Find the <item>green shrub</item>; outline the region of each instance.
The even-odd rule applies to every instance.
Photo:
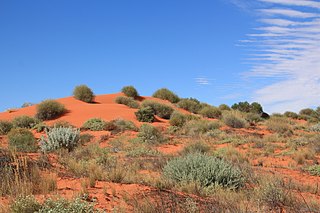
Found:
[[[189,120],[185,125],[183,129],[187,135],[198,136],[198,135],[206,133],[210,131],[218,129],[220,126],[219,122],[214,121],[200,120]]]
[[[201,154],[208,153],[210,150],[210,146],[209,146],[206,144],[202,142],[195,142],[191,143],[184,147],[182,151],[181,150],[181,154],[185,155],[193,153],[203,153]]]
[[[117,119],[113,121],[114,124],[118,130],[118,131],[123,132],[127,130],[138,131],[138,127],[131,121],[126,120],[122,119]]]
[[[230,127],[235,128],[244,128],[248,125],[247,124],[246,120],[241,117],[241,116],[236,113],[227,113],[225,114],[224,114],[222,119],[225,124]]]
[[[151,123],[154,122],[155,118],[154,116],[155,112],[154,112],[153,108],[152,108],[148,106],[148,107],[141,108],[136,112],[135,113],[137,120],[141,122],[147,122]]]
[[[230,111],[231,109],[228,105],[224,104],[221,104],[221,106],[220,104],[218,108],[223,111],[223,110]]]
[[[171,103],[175,103],[179,102],[180,99],[176,94],[169,90],[165,88],[164,88],[157,90],[153,95],[153,97],[161,99],[170,101]]]
[[[13,127],[13,124],[9,121],[0,120],[0,135],[4,135],[8,134]]]
[[[160,118],[169,119],[174,110],[173,108],[167,105],[159,103],[155,101],[150,100],[147,100],[143,101],[141,106],[144,108],[149,107],[151,107],[156,115],[160,117]]]
[[[170,125],[180,127],[184,126],[185,122],[186,124],[187,119],[185,115],[176,111],[177,112],[172,113],[172,114],[169,121]]]
[[[55,122],[52,124],[52,127],[73,127],[74,129],[74,126],[70,123],[66,121],[62,120],[59,120]]]
[[[73,150],[79,143],[80,139],[80,130],[78,129],[74,129],[70,127],[66,128],[67,127],[60,127],[56,128],[56,127],[46,131],[46,137],[42,136],[41,138],[40,145],[42,150],[46,152],[47,151],[52,151],[57,150],[63,148],[67,149],[69,152]]]
[[[155,144],[162,143],[164,140],[163,136],[160,130],[157,128],[151,125],[147,124],[144,124],[140,127],[138,135],[138,139],[144,143],[153,144]]]
[[[284,116],[289,118],[298,119],[299,117],[299,115],[298,114],[294,112],[286,111],[284,114]]]
[[[205,107],[199,111],[199,114],[205,117],[210,118],[217,118],[217,119],[221,117],[222,114],[220,109],[217,108],[212,106],[207,106]]]
[[[320,123],[318,123],[314,125],[309,128],[310,130],[311,131],[316,132],[320,132]]]
[[[84,85],[78,85],[80,86],[76,86],[73,92],[73,97],[81,101],[88,103],[92,103],[94,101],[94,97],[95,97],[93,92],[88,86]]]
[[[88,120],[82,125],[83,130],[84,129],[94,131],[102,131],[106,129],[106,122],[103,120],[99,118],[92,118]]]
[[[29,129],[34,127],[35,125],[39,123],[39,121],[34,118],[24,115],[16,117],[15,117],[12,122],[13,126],[16,128],[25,128]]]
[[[33,152],[37,151],[37,147],[36,140],[32,133],[28,129],[20,128],[16,128],[18,129],[13,129],[8,133],[9,147],[12,148],[16,148],[17,151],[22,152]]]
[[[254,102],[251,104],[249,104],[246,100],[245,102],[241,102],[233,104],[231,108],[235,110],[237,110],[241,112],[245,112],[247,113],[252,112],[250,113],[255,113],[259,114],[263,112],[263,108],[262,107],[259,103],[255,102]]]
[[[195,99],[191,98],[186,98],[188,99],[181,99],[177,104],[178,107],[186,110],[190,112],[195,113],[197,114],[201,109],[202,107],[199,101]]]
[[[37,124],[31,129],[37,130],[35,131],[39,133],[44,131],[49,128],[45,123],[41,122]]]
[[[64,105],[54,100],[46,100],[37,105],[37,112],[35,117],[41,120],[49,120],[54,119],[62,115],[66,112]]]
[[[272,117],[268,120],[267,120],[265,124],[266,124],[268,130],[284,135],[290,136],[293,134],[292,129],[292,128],[289,123],[290,123],[287,118],[281,117]]]
[[[134,98],[134,99],[138,97],[139,95],[136,89],[132,86],[126,86],[122,88],[121,92],[125,94],[126,96]]]
[[[311,175],[316,176],[320,176],[320,165],[314,165],[309,167],[305,170],[308,171]]]
[[[10,207],[10,212],[13,213],[32,213],[37,212],[40,210],[41,206],[38,201],[33,197],[35,196],[28,195],[26,196],[19,196],[13,203]]]
[[[139,102],[135,101],[132,97],[128,97],[120,96],[116,98],[115,101],[116,103],[125,105],[131,108],[137,109],[138,107],[139,109],[140,104],[139,106]]]
[[[218,185],[234,189],[237,189],[243,186],[245,181],[244,177],[240,169],[236,167],[224,160],[210,156],[205,155],[200,153],[193,153],[195,154],[190,154],[183,157],[179,157],[168,162],[166,166],[163,169],[163,173],[164,177],[178,184],[185,184],[196,183],[203,187],[208,187]]]
[[[245,120],[249,122],[251,124],[256,124],[261,121],[263,120],[259,114],[253,113],[247,113],[245,117]]]

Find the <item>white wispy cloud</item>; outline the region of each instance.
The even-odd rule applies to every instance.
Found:
[[[211,83],[211,79],[210,79],[206,77],[198,77],[196,78],[195,79],[196,83],[199,85],[210,85]]]
[[[261,18],[259,20],[260,26],[253,29],[255,32],[248,35],[248,39],[240,41],[255,50],[249,55],[248,59],[252,65],[251,70],[244,74],[248,77],[254,77],[265,78],[267,82],[269,78],[281,78],[277,81],[257,90],[253,99],[263,104],[268,111],[273,112],[282,112],[288,110],[297,111],[306,107],[312,107],[320,105],[320,17],[320,2],[311,0],[258,0],[272,5],[266,5],[267,8],[261,8],[257,10]]]

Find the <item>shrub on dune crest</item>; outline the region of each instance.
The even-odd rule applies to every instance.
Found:
[[[139,103],[136,101],[131,97],[128,97],[120,96],[116,98],[115,101],[116,103],[125,105],[131,108],[137,109],[138,107],[139,109]]]
[[[94,94],[93,92],[88,86],[84,85],[78,85],[80,86],[76,86],[73,92],[73,94],[74,98],[75,98],[84,102],[88,103],[92,103],[94,99]]]
[[[161,99],[170,101],[171,103],[175,103],[179,102],[180,99],[176,94],[169,90],[165,88],[164,88],[157,90],[153,95],[153,97]]]
[[[139,95],[138,91],[132,86],[126,86],[122,88],[121,92],[125,94],[126,96],[134,98],[134,99],[138,97]]]
[[[36,118],[37,118],[41,120],[49,120],[54,119],[62,115],[66,112],[64,105],[54,100],[46,100],[37,105],[37,109]]]
[[[165,104],[159,103],[155,101],[150,100],[146,100],[142,102],[142,107],[151,107],[154,111],[155,114],[160,117],[165,119],[169,119],[174,110],[173,108]]]

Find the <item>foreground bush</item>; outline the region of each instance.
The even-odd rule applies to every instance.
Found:
[[[155,144],[162,143],[164,139],[162,134],[159,129],[151,125],[148,124],[144,124],[140,127],[138,135],[138,139],[144,143],[153,144]]]
[[[84,102],[88,103],[92,103],[94,99],[94,94],[93,92],[88,86],[84,85],[78,85],[80,86],[76,86],[73,92],[73,94],[74,98],[75,98]]]
[[[37,112],[35,117],[41,120],[49,120],[54,119],[62,115],[66,112],[64,105],[54,100],[46,100],[37,105]]]
[[[48,151],[52,151],[57,150],[63,148],[67,149],[69,152],[73,150],[79,143],[80,139],[80,130],[78,129],[74,129],[70,127],[55,127],[46,132],[46,137],[42,136],[41,138],[40,145],[42,150],[46,152]]]
[[[82,128],[87,130],[96,131],[102,131],[106,129],[106,122],[103,120],[99,118],[92,118],[88,120],[83,124]]]
[[[37,119],[24,115],[16,117],[15,117],[12,122],[13,126],[16,128],[28,128],[28,129],[32,128],[40,122]]]
[[[175,103],[179,102],[180,99],[176,94],[169,90],[165,88],[164,88],[157,90],[153,95],[153,97],[161,99],[170,101],[171,103]]]
[[[0,135],[4,135],[8,134],[13,127],[13,124],[9,121],[0,120]]]
[[[134,98],[134,99],[138,97],[139,95],[139,94],[136,89],[132,86],[126,86],[122,88],[121,92],[125,94],[126,96]]]
[[[148,106],[148,107],[141,108],[136,112],[135,113],[137,120],[141,122],[147,122],[151,123],[154,122],[155,118],[154,116],[155,112],[154,112],[153,108],[152,108]]]
[[[163,173],[164,177],[173,182],[177,184],[187,184],[194,183],[198,184],[202,187],[208,187],[218,185],[234,189],[237,189],[243,186],[245,181],[242,173],[240,169],[225,161],[214,157],[205,155],[200,153],[193,153],[195,154],[190,154],[183,157],[179,157],[168,162],[166,166],[163,169]]]
[[[216,119],[220,118],[222,114],[220,109],[217,108],[212,106],[207,106],[203,108],[199,111],[199,114],[205,117],[210,118],[216,118]]]
[[[188,98],[184,99],[181,99],[177,104],[178,107],[186,110],[193,113],[197,113],[196,114],[201,110],[202,106],[198,100],[193,98]]]
[[[37,147],[36,140],[32,133],[27,129],[22,128],[18,128],[16,129],[12,129],[8,134],[9,147],[15,149],[19,152],[33,152],[37,151]]]
[[[137,109],[138,107],[139,109],[139,102],[135,101],[133,98],[129,97],[120,96],[116,98],[115,101],[116,103],[125,105],[131,108]]]
[[[160,118],[169,119],[174,110],[173,108],[165,104],[162,104],[155,101],[150,100],[146,100],[142,102],[142,107],[146,108],[147,107],[151,107],[156,115],[160,117]]]
[[[225,114],[224,114],[222,119],[225,124],[230,127],[235,128],[244,128],[248,125],[247,124],[246,120],[242,118],[239,114],[235,113],[227,113]]]

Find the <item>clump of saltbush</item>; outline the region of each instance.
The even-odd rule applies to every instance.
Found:
[[[202,106],[200,102],[196,99],[192,98],[183,98],[185,99],[181,99],[177,104],[178,107],[186,110],[193,113],[197,113],[196,114],[201,110]]]
[[[38,106],[37,104],[37,112],[35,117],[38,119],[43,120],[49,120],[54,119],[58,117],[63,115],[66,111],[65,106],[62,104],[54,100],[44,100],[46,101],[42,101]]]
[[[193,153],[185,156],[176,158],[168,162],[163,169],[163,176],[167,179],[179,185],[194,183],[198,184],[202,187],[213,187],[217,185],[233,189],[239,189],[244,185],[245,181],[244,175],[242,174],[241,170],[225,160],[199,153]]]
[[[161,99],[170,101],[171,103],[175,103],[179,102],[180,98],[174,93],[166,88],[164,88],[157,90],[153,95],[153,97]]]
[[[12,129],[8,134],[9,148],[11,148],[15,149],[20,152],[33,152],[37,151],[38,146],[37,145],[36,140],[32,132],[27,129],[23,128],[15,128],[17,129]]]
[[[164,138],[160,130],[157,128],[149,124],[144,124],[140,127],[138,135],[138,140],[144,143],[151,144],[158,144],[163,142],[164,140]]]
[[[139,102],[135,101],[132,97],[128,97],[120,96],[116,98],[115,101],[116,103],[125,105],[131,108],[137,109],[138,107],[139,109]]]
[[[40,141],[40,145],[41,149],[45,152],[57,150],[62,148],[66,149],[70,152],[71,151],[79,144],[80,138],[80,130],[69,127],[55,127],[46,132],[46,137],[42,136]]]
[[[247,121],[238,114],[239,113],[234,112],[232,113],[226,113],[224,114],[222,119],[225,124],[230,127],[235,128],[245,128],[247,125]]]
[[[95,97],[93,92],[88,86],[84,85],[78,85],[80,86],[76,86],[73,92],[73,97],[81,101],[88,103],[92,103],[94,101],[94,97]]]
[[[86,130],[97,131],[102,131],[106,129],[106,122],[103,120],[99,118],[92,118],[88,120],[82,125],[82,128]]]
[[[12,122],[13,126],[16,128],[28,128],[28,129],[32,128],[40,122],[37,119],[24,115],[16,117],[15,117]]]
[[[222,114],[220,109],[217,108],[212,106],[207,106],[203,108],[199,111],[199,114],[205,117],[210,118],[216,118],[216,119],[220,118]]]
[[[151,107],[156,115],[160,117],[160,118],[169,119],[174,110],[172,107],[165,104],[159,103],[155,101],[150,100],[147,100],[143,101],[141,106],[145,108],[146,107]]]
[[[138,131],[138,127],[131,121],[126,120],[122,119],[117,119],[112,121],[116,128],[119,132],[123,132],[127,130]]]
[[[185,122],[186,124],[187,118],[184,114],[183,114],[176,111],[174,112],[173,112],[171,116],[169,121],[170,125],[178,127],[180,127],[184,126]]]
[[[140,96],[139,95],[139,94],[137,90],[132,86],[126,86],[122,88],[121,92],[125,94],[126,96],[131,97],[135,99]]]
[[[135,113],[137,120],[141,122],[147,122],[151,123],[154,122],[155,118],[154,116],[155,114],[154,109],[149,106],[147,107],[143,107],[141,108],[136,112]]]
[[[0,120],[0,135],[4,135],[8,134],[13,127],[13,125],[10,121]]]
[[[220,127],[220,123],[217,121],[199,120],[190,120],[184,125],[183,130],[185,134],[193,136],[197,136],[208,132],[213,131],[219,128]]]

